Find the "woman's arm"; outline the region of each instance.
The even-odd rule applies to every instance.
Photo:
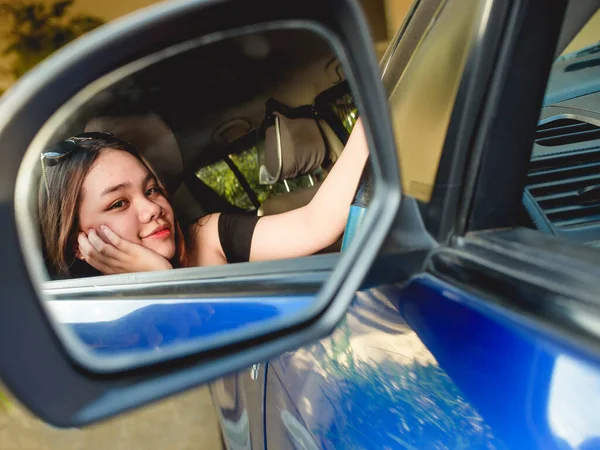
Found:
[[[334,243],[344,231],[351,204],[368,156],[368,146],[360,118],[356,123],[342,154],[309,204],[301,208],[276,215],[262,217],[258,222],[251,242],[250,261],[258,261],[298,257],[310,255]]]
[[[334,243],[344,231],[351,203],[368,156],[368,147],[360,118],[356,123],[342,154],[309,204],[301,208],[276,215],[262,217],[257,223],[252,237],[250,253],[250,261],[262,261],[298,257],[310,255]],[[219,265],[228,263],[219,239],[219,212],[202,219],[191,227],[192,243],[189,255],[189,266]]]
[[[190,232],[191,244],[189,248],[188,259],[188,267],[222,265],[227,264],[227,260],[225,256],[220,242],[218,225],[220,213],[214,213],[200,219],[190,227]]]

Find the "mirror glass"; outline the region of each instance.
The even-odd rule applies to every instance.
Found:
[[[303,318],[315,304],[319,290],[335,266],[353,231],[346,228],[353,201],[369,154],[354,98],[337,55],[322,35],[305,28],[282,28],[204,37],[172,47],[130,63],[94,81],[57,110],[35,137],[21,166],[16,193],[17,217],[30,270],[36,275],[44,305],[65,342],[80,356],[115,360],[129,366],[133,356],[150,355],[154,358],[200,348],[213,348],[261,332],[273,331]]]

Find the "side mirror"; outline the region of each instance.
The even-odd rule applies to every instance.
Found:
[[[391,226],[400,204],[400,181],[387,104],[367,27],[358,7],[352,0],[309,0],[289,3],[272,0],[187,0],[159,4],[98,29],[57,53],[23,78],[0,101],[0,143],[3,159],[0,169],[0,226],[3,238],[2,290],[0,294],[0,378],[26,406],[46,421],[59,426],[80,426],[233,372],[326,335],[339,323],[371,265]],[[260,196],[231,204],[223,201],[207,179],[198,179],[200,170],[225,160],[237,177],[241,169],[229,152],[235,147],[241,158],[255,143],[252,139],[260,118],[257,107],[274,94],[294,107],[310,105],[311,100],[334,85],[323,78],[332,57],[340,60],[353,100],[364,125],[369,150],[371,192],[368,210],[343,253],[215,267],[191,267],[168,271],[58,280],[48,268],[53,263],[43,251],[46,237],[40,234],[39,196],[50,195],[51,167],[40,158],[54,141],[65,142],[99,118],[159,115],[171,129],[181,151],[176,164],[155,163],[153,168],[173,186],[173,208],[191,220],[203,213],[250,210],[261,202]],[[344,129],[318,116],[324,135],[343,139]],[[210,141],[210,129],[233,130],[227,143]],[[164,157],[166,145],[156,136],[148,159]],[[70,214],[66,198],[60,198],[61,214]],[[75,244],[63,235],[64,248]],[[259,184],[258,175],[244,189]],[[230,127],[221,126],[228,120],[237,121]],[[322,63],[323,73],[311,68]]]

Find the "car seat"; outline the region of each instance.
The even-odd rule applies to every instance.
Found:
[[[314,180],[312,175],[325,164],[328,158],[328,145],[322,126],[315,118],[299,117],[291,118],[279,112],[273,112],[269,121],[269,125],[264,128],[264,138],[259,138],[258,148],[259,156],[259,180],[261,184],[274,184],[278,182],[282,182],[287,185],[285,181],[303,176],[309,176],[311,186],[290,191],[272,197],[263,202],[256,214],[260,216],[265,216],[277,214],[300,208],[308,204],[312,199],[320,187],[321,183]],[[341,247],[341,239],[333,245],[322,251],[322,253],[339,251]]]
[[[289,192],[280,194],[265,201],[258,210],[258,215],[271,215],[295,209],[308,204],[318,189],[320,183],[316,183],[311,175],[322,166],[325,160],[327,148],[317,122],[311,118],[289,118],[278,112],[274,112],[272,116],[272,125],[265,128],[264,139],[258,146],[259,156],[259,183],[264,184],[274,184],[283,181]],[[308,176],[312,186],[290,192],[286,180],[293,179],[302,176]]]

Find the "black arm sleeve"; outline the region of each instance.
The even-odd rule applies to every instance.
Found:
[[[221,213],[219,217],[218,227],[220,243],[228,263],[249,262],[252,238],[256,225],[260,217],[240,214]]]

